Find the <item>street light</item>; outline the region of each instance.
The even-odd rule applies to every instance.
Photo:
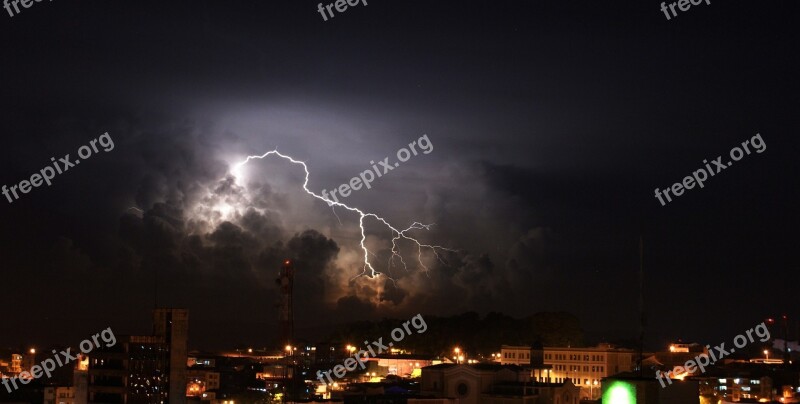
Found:
[[[455,355],[454,354],[454,359],[459,363],[463,361],[464,357],[465,356],[461,355],[462,351],[459,347],[455,347],[453,351]]]
[[[765,354],[766,358],[766,360],[769,360],[769,351],[765,349],[763,352]]]
[[[593,400],[594,400],[593,390],[594,386],[597,386],[598,382],[596,379],[594,380],[593,381],[591,385],[590,383],[590,399]]]

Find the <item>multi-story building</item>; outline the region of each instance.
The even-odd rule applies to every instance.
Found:
[[[76,404],[75,397],[76,399],[75,388],[73,387],[45,387],[44,392],[44,404]]]
[[[73,372],[73,391],[75,399],[74,404],[88,404],[88,373],[89,359],[84,355],[80,355],[77,362],[74,367]]]
[[[37,359],[37,353],[36,349],[32,348],[22,355],[21,366],[22,371],[26,371],[30,372],[33,366],[39,363]]]
[[[531,346],[521,346],[501,345],[501,352],[498,361],[502,364],[511,364],[521,366],[526,366],[530,365]]]
[[[188,355],[188,310],[182,309],[175,309],[164,308],[154,310],[154,334],[163,338],[168,350],[168,378],[167,383],[169,387],[168,394],[170,404],[182,404],[186,403],[185,394],[187,383],[186,367]]]
[[[795,403],[800,402],[799,386],[800,374],[797,369],[792,367],[776,366],[769,364],[756,364],[744,362],[731,362],[726,364],[711,366],[703,373],[685,378],[684,381],[698,381],[700,386],[700,395],[706,398],[708,402],[770,402]],[[673,381],[673,385],[679,383]]]
[[[154,336],[118,336],[118,343],[110,347],[102,347],[92,352],[89,357],[88,376],[88,403],[103,403],[148,404],[155,403],[184,404],[186,400],[186,378],[188,322],[188,311],[181,309],[155,309],[154,314]]]
[[[13,353],[9,355],[11,360],[7,361],[0,359],[0,376],[10,377],[18,375],[22,370],[22,355]]]
[[[440,363],[442,362],[431,357],[418,355],[379,355],[368,360],[376,362],[381,376],[394,375],[405,377],[420,377],[422,368]]]
[[[89,383],[88,390],[90,403],[166,403],[168,399],[167,347],[162,337],[154,336],[117,336],[118,343],[109,348],[103,348],[93,351],[89,361]]]
[[[456,398],[459,404],[579,404],[581,390],[569,381],[555,382],[538,381],[533,379],[529,370],[514,365],[480,364],[439,364],[423,368],[419,393],[440,398]]]
[[[186,397],[207,397],[207,392],[212,391],[217,391],[220,387],[220,373],[211,370],[203,369],[189,369],[187,372],[187,378]]]
[[[582,398],[596,399],[599,395],[599,387],[601,379],[618,373],[633,370],[635,363],[635,354],[634,350],[616,348],[607,344],[601,344],[596,347],[582,348],[560,347],[544,347],[541,352],[535,352],[528,346],[516,346],[502,345],[498,361],[502,364],[511,364],[526,367],[530,366],[532,356],[541,355],[544,365],[550,368],[545,375],[549,382],[562,382],[568,379],[575,385],[581,388],[581,394]]]

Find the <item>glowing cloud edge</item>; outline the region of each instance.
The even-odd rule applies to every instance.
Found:
[[[434,224],[424,224],[415,221],[407,229],[399,230],[391,225],[388,221],[374,213],[365,212],[360,209],[352,207],[340,202],[331,200],[315,193],[308,188],[310,173],[305,162],[295,159],[290,156],[280,153],[276,148],[261,155],[248,156],[245,160],[234,165],[231,170],[231,174],[238,178],[237,171],[250,161],[256,159],[263,159],[271,155],[275,155],[303,167],[305,174],[303,190],[310,195],[327,203],[332,209],[337,206],[359,214],[359,225],[361,232],[360,246],[364,254],[364,266],[362,272],[354,277],[366,276],[373,278],[383,275],[395,282],[392,278],[376,270],[369,259],[370,252],[366,245],[366,233],[364,225],[364,220],[369,217],[373,218],[391,230],[393,236],[392,241],[391,255],[387,264],[387,269],[391,268],[394,259],[398,258],[407,272],[408,268],[403,258],[399,253],[397,242],[401,240],[407,240],[416,244],[418,253],[417,259],[427,276],[429,268],[422,262],[422,254],[424,249],[431,251],[438,260],[446,265],[437,250],[453,252],[458,251],[435,245],[423,244],[416,239],[407,235],[409,231],[422,229],[429,230]]]

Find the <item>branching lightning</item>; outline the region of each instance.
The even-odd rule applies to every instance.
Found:
[[[393,226],[385,219],[373,213],[365,212],[358,208],[352,207],[340,202],[331,200],[315,193],[308,188],[310,173],[305,162],[297,160],[276,150],[272,150],[261,155],[249,156],[243,161],[235,165],[231,172],[235,174],[243,166],[253,159],[263,159],[271,155],[275,155],[303,167],[305,174],[303,190],[310,195],[327,203],[332,209],[338,206],[359,215],[359,225],[361,232],[361,238],[360,245],[363,252],[364,265],[363,270],[357,277],[366,275],[372,278],[379,276],[381,272],[377,271],[370,260],[370,255],[374,255],[366,245],[365,219],[373,218],[390,230],[392,235],[392,243],[391,254],[386,268],[391,269],[395,259],[399,260],[403,268],[408,271],[407,264],[400,253],[398,242],[404,240],[414,243],[417,247],[417,262],[427,275],[428,267],[424,264],[422,256],[423,251],[430,251],[440,262],[445,263],[438,251],[447,251],[454,252],[454,250],[435,245],[424,244],[407,234],[411,231],[423,229],[430,230],[432,224],[424,224],[417,222],[412,223],[408,228],[400,230]],[[390,276],[383,274],[393,281]],[[334,214],[339,218],[334,209]]]

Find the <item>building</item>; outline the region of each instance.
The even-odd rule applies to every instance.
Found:
[[[45,387],[44,392],[44,404],[76,404],[75,397],[76,399],[75,387]]]
[[[182,309],[175,309],[163,308],[154,310],[154,334],[162,338],[167,346],[169,358],[168,363],[168,378],[167,383],[169,387],[168,394],[170,404],[185,404],[185,391],[187,384],[187,378],[188,336],[188,310]]]
[[[424,395],[432,395],[439,398],[456,398],[459,404],[578,404],[580,400],[580,389],[568,380],[560,382],[543,382],[532,379],[530,370],[515,365],[483,364],[440,364],[423,368],[420,393]]]
[[[580,389],[569,381],[559,383],[537,382],[511,382],[497,383],[487,392],[481,395],[481,404],[578,404],[580,401]]]
[[[530,364],[531,354],[531,346],[520,346],[502,345],[500,355],[497,361],[505,365],[507,364],[521,366],[527,366]]]
[[[89,361],[86,356],[81,355],[73,370],[73,391],[75,399],[73,404],[88,404],[88,371]]]
[[[380,371],[378,374],[382,376],[391,375],[395,375],[403,377],[420,377],[422,368],[442,362],[429,356],[411,355],[377,355],[377,357],[368,359],[371,361],[375,361]]]
[[[189,369],[187,372],[187,378],[188,382],[186,388],[186,397],[207,397],[209,392],[218,390],[220,387],[220,373],[214,371],[202,369]]]
[[[22,355],[21,356],[21,370],[30,372],[33,366],[38,364],[40,362],[37,358],[37,354],[36,349],[32,348]]]
[[[728,402],[751,401],[767,402],[778,401],[786,403],[800,402],[800,394],[797,393],[800,388],[800,372],[797,367],[788,367],[765,364],[756,364],[744,362],[733,362],[727,364],[709,367],[706,372],[695,376],[686,377],[684,381],[697,381],[700,385],[700,395],[712,402],[724,401]]]
[[[693,371],[689,371],[683,367],[687,361],[693,360],[699,355],[708,355],[708,351],[705,346],[695,343],[673,343],[669,345],[667,350],[663,351],[645,354],[642,363],[643,369],[652,369],[656,371],[669,374],[672,379],[682,379],[689,376],[697,375],[701,372],[696,367]]]
[[[154,335],[146,336],[119,336],[117,344],[92,351],[88,361],[88,403],[123,403],[130,404],[145,403],[184,404],[186,400],[187,377],[188,311],[181,309],[157,309],[153,311],[154,327]]]
[[[499,363],[528,367],[534,362],[541,360],[545,366],[549,368],[544,374],[544,381],[558,383],[569,380],[576,386],[581,387],[581,397],[587,399],[598,399],[600,380],[618,373],[631,371],[635,366],[636,353],[632,350],[616,348],[608,344],[601,344],[596,347],[581,348],[561,347],[543,347],[541,352],[528,346],[518,346],[502,345],[499,357]]]
[[[0,358],[0,376],[10,377],[18,375],[22,370],[22,354],[13,353],[9,355],[10,359],[9,361],[5,361]]]

